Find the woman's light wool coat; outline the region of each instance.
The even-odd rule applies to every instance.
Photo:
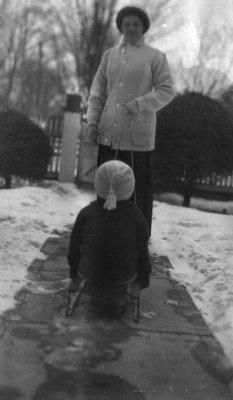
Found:
[[[100,144],[110,146],[114,149],[141,151],[149,151],[154,149],[156,125],[156,112],[168,104],[174,96],[174,89],[169,68],[165,54],[159,50],[145,44],[143,40],[135,46],[131,47],[126,47],[123,43],[106,51],[103,56],[92,85],[88,102],[88,125],[98,125],[99,140]],[[125,103],[135,100],[138,108],[139,113],[128,115],[124,109]]]

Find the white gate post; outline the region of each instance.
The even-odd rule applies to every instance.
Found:
[[[67,104],[64,110],[64,123],[62,141],[62,146],[60,166],[59,177],[59,182],[74,182],[75,159],[76,161],[77,143],[78,137],[81,131],[81,111],[80,113],[81,96],[77,95],[67,95]]]

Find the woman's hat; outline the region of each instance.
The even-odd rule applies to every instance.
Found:
[[[126,164],[118,160],[112,160],[107,162],[106,162],[99,166],[96,172],[94,180],[94,187],[97,195],[101,198],[106,200],[104,207],[109,210],[116,208],[116,202],[129,199],[133,193],[135,185],[135,180],[133,170]]]
[[[119,11],[116,17],[116,24],[119,31],[122,32],[122,21],[124,17],[130,15],[134,15],[138,17],[141,21],[143,25],[143,32],[144,34],[147,30],[148,31],[150,25],[150,21],[148,16],[146,12],[140,8],[135,6],[126,6]]]

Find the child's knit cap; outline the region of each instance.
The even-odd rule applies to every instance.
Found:
[[[116,208],[116,202],[129,199],[133,193],[135,185],[135,181],[134,174],[131,168],[126,164],[118,160],[111,160],[100,165],[96,172],[94,180],[94,185],[96,193],[99,197],[107,200],[104,204],[104,208],[110,210]]]

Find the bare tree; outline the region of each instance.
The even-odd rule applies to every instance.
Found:
[[[45,118],[50,106],[58,96],[65,92],[58,71],[54,55],[54,42],[52,37],[50,37],[46,29],[45,20],[48,7],[45,0],[18,0],[16,7],[12,0],[7,1],[0,0],[0,31],[1,35],[0,52],[0,106],[3,108],[13,107],[18,110],[26,113],[38,119],[41,117]]]
[[[18,90],[16,90],[18,74],[18,71],[21,65],[25,60],[28,55],[27,50],[29,43],[32,43],[34,35],[34,24],[32,24],[30,12],[26,7],[21,8],[20,4],[14,10],[12,1],[6,2],[3,1],[4,12],[2,17],[3,21],[1,28],[2,33],[1,48],[0,74],[1,84],[1,98],[2,106],[6,108],[9,106],[14,99]]]
[[[108,2],[100,0],[94,0],[90,1],[84,0],[70,0],[68,8],[65,0],[58,3],[54,0],[50,0],[49,5],[49,19],[48,21],[51,35],[53,36],[56,56],[60,70],[65,80],[73,74],[79,89],[83,94],[85,99],[88,95],[90,86],[104,50],[111,46],[114,41],[112,31],[112,21],[117,0],[109,0]]]
[[[151,25],[147,38],[149,42],[154,43],[154,42],[169,36],[181,26],[185,24],[185,18],[183,13],[181,12],[185,4],[185,0],[157,0],[156,2],[153,0],[146,0],[142,3],[148,12],[151,21]]]
[[[11,3],[7,3],[6,1],[2,0],[0,4],[1,15],[0,20],[1,43],[0,46],[0,68],[1,96],[1,104],[3,108],[8,104],[14,77],[14,73],[16,68],[18,55],[17,55],[12,52],[12,48],[14,47],[15,32],[12,28],[12,24],[13,18],[11,14]]]
[[[233,51],[232,40],[233,28],[232,24],[227,23],[226,19],[223,18],[216,20],[215,16],[208,15],[208,21],[204,21],[202,29],[199,30],[200,38],[200,46],[196,65],[190,68],[184,68],[181,59],[176,67],[174,75],[179,92],[198,92],[213,98],[219,98],[232,83],[229,77],[233,59]]]

